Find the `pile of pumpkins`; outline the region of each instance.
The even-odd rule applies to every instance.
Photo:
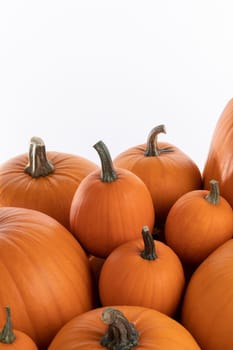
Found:
[[[129,148],[113,159],[104,141],[99,141],[93,146],[101,160],[99,165],[77,155],[46,150],[43,140],[38,137],[31,137],[29,151],[0,164],[0,328],[0,349],[47,350],[105,349],[114,350],[146,349],[173,350],[233,350],[233,210],[233,158],[230,152],[233,148],[233,98],[227,104],[218,121],[213,135],[205,165],[202,174],[193,160],[174,145],[158,141],[159,135],[166,132],[164,125],[155,126],[150,132],[145,143]]]

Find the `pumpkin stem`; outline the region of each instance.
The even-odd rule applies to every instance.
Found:
[[[155,245],[153,237],[149,230],[148,226],[144,226],[142,229],[142,234],[144,242],[144,249],[141,253],[141,257],[148,260],[154,260],[158,257],[157,256],[155,249]]]
[[[173,152],[173,149],[170,147],[160,148],[159,149],[157,140],[158,134],[162,133],[166,133],[165,126],[163,125],[159,125],[155,127],[150,131],[150,132],[147,139],[146,149],[144,155],[147,156],[158,156],[163,153]]]
[[[47,159],[45,145],[42,139],[38,137],[32,137],[30,141],[29,154],[29,161],[25,168],[24,167],[24,171],[32,177],[37,178],[41,176],[46,176],[53,172],[54,172],[54,167],[52,163]]]
[[[210,180],[210,189],[209,193],[205,196],[205,199],[210,203],[215,205],[219,203],[220,199],[220,195],[219,184],[217,180]]]
[[[116,180],[117,179],[117,175],[115,170],[113,164],[109,151],[107,147],[104,143],[103,141],[99,141],[93,146],[96,150],[97,151],[100,158],[102,167],[101,168],[102,171],[101,176],[101,180],[104,182],[112,182]]]
[[[108,329],[106,334],[100,339],[100,344],[110,350],[129,350],[138,344],[139,335],[133,324],[134,323],[129,322],[122,312],[114,308],[108,307],[102,313],[101,318],[104,323],[108,325]]]
[[[15,333],[14,335],[11,319],[11,314],[9,306],[5,307],[6,313],[6,322],[2,329],[1,333],[0,334],[0,343],[4,343],[9,344],[13,343],[16,338]]]

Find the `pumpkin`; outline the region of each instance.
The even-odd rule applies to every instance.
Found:
[[[78,242],[68,230],[54,219],[43,213],[31,209],[11,207],[0,207],[0,267],[1,273],[0,300],[0,324],[4,322],[6,316],[1,309],[6,305],[10,305],[14,313],[11,318],[15,328],[29,335],[36,343],[40,349],[47,349],[48,344],[59,329],[68,321],[76,315],[93,308],[93,283],[88,258]]]
[[[196,265],[200,264],[210,253],[223,243],[232,237],[233,233],[233,212],[230,205],[220,194],[218,180],[210,180],[210,190],[197,190],[186,193],[178,199],[169,211],[165,225],[165,239],[167,243],[177,254],[184,263]]]
[[[34,136],[31,140],[28,154],[22,154],[8,160],[0,165],[0,206],[7,206],[22,207],[41,211],[46,214],[54,218],[69,229],[69,214],[71,202],[75,191],[83,178],[92,171],[98,168],[96,164],[80,156],[64,153],[52,151],[46,153],[45,145],[42,139]]]
[[[200,350],[200,348],[190,333],[184,327],[174,320],[166,315],[155,310],[147,308],[134,306],[119,306],[115,307],[103,307],[94,309],[74,318],[63,327],[54,338],[47,350],[95,350],[99,349],[120,350],[128,350],[132,349],[139,350],[153,350],[157,349],[162,350],[178,350],[182,349],[193,350]]]
[[[11,314],[10,309],[7,305],[5,308],[6,314],[6,321],[0,333],[0,350],[8,350],[6,349],[13,350],[38,350],[37,346],[33,340],[25,333],[22,332],[14,329],[13,328],[11,320]]]
[[[158,142],[157,140],[159,133],[166,133],[165,126],[163,125],[158,125],[151,130],[147,138],[147,142],[130,148],[117,155],[113,162],[116,167],[121,167],[131,171],[141,178],[148,188],[152,197],[155,211],[157,226],[163,226],[169,210],[174,203],[180,196],[189,191],[201,188],[201,174],[199,169],[191,158],[175,146],[167,142]]]
[[[182,307],[181,320],[182,324],[190,331],[199,343],[201,348],[205,350],[233,350],[233,334],[232,330],[233,316],[233,239],[230,239],[219,247],[204,260],[198,267],[193,274],[190,280],[185,293]]]
[[[179,305],[183,292],[185,281],[183,268],[179,259],[172,249],[162,242],[154,240],[147,226],[142,228],[142,238],[124,243],[114,250],[107,258],[104,263],[100,272],[99,285],[99,293],[102,306],[113,305],[134,305],[152,308],[171,316],[175,314]]]
[[[141,236],[141,228],[145,224],[152,230],[155,220],[153,204],[151,196],[148,189],[141,179],[131,172],[127,170],[113,167],[111,156],[107,147],[103,141],[98,141],[94,146],[101,160],[101,168],[86,176],[80,184],[74,195],[71,205],[70,214],[70,223],[71,231],[88,253],[102,258],[106,258],[112,250],[124,242],[137,238]]]
[[[212,137],[207,158],[204,165],[203,174],[203,186],[205,189],[209,189],[209,183],[212,178],[216,179],[219,183],[220,190],[222,195],[230,204],[233,209],[233,193],[232,189],[233,185],[233,159],[232,155],[233,143],[233,99],[230,99],[226,105],[216,124]]]

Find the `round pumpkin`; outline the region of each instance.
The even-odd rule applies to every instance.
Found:
[[[134,305],[152,308],[164,313],[170,316],[174,316],[180,303],[185,283],[184,273],[181,262],[172,249],[162,242],[154,240],[147,226],[142,228],[142,238],[125,243],[116,248],[107,258],[104,263],[100,272],[99,285],[99,293],[102,306],[113,305]]]
[[[12,321],[15,328],[29,335],[37,344],[40,349],[47,349],[48,344],[59,329],[68,321],[76,315],[93,308],[93,283],[88,258],[78,242],[68,230],[54,219],[41,212],[25,208],[3,207],[0,210],[0,267],[1,275],[0,298],[0,324],[5,321],[4,305],[10,305],[13,311]]]
[[[233,143],[233,98],[228,101],[228,102],[218,120],[213,133],[206,161],[205,162],[203,172],[203,185],[205,189],[209,190],[209,183],[211,179],[216,179],[219,183],[220,190],[222,195],[230,204],[233,209],[233,193],[232,189],[233,185],[233,159],[232,155]]]
[[[175,146],[167,142],[158,142],[157,139],[160,133],[165,133],[166,131],[164,125],[158,125],[151,130],[148,136],[146,143],[131,147],[118,155],[113,161],[113,162],[116,167],[121,167],[130,170],[143,180],[143,181],[147,186],[152,196],[155,212],[157,226],[163,226],[170,208],[181,195],[192,190],[200,189],[202,185],[201,180],[201,174],[199,169],[192,159],[182,151]]]
[[[166,242],[177,254],[184,263],[198,265],[213,251],[219,246],[233,236],[233,212],[229,203],[220,194],[218,180],[210,180],[210,190],[197,190],[186,193],[177,200],[170,210],[167,217],[165,225],[165,238]]]
[[[101,307],[82,314],[68,322],[57,334],[49,346],[48,350],[99,350],[103,349],[116,350],[156,350],[179,350],[183,349],[192,350],[201,350],[192,336],[184,327],[174,320],[166,315],[155,310],[147,308],[134,306],[118,306],[106,308]]]
[[[141,229],[143,225],[147,225],[151,231],[154,225],[155,219],[153,204],[151,196],[148,189],[141,179],[131,172],[127,170],[113,167],[111,156],[107,147],[101,140],[94,145],[100,157],[101,163],[101,169],[93,172],[87,176],[80,184],[74,195],[71,205],[70,214],[70,223],[71,231],[89,254],[102,258],[106,258],[112,250],[124,242],[141,237]]]
[[[69,215],[71,202],[75,191],[83,178],[92,171],[98,168],[96,164],[80,156],[54,151],[46,152],[45,145],[42,139],[34,136],[31,140],[28,154],[22,154],[8,160],[0,165],[0,206],[8,206],[21,207],[38,210],[54,218],[69,229]]]
[[[182,308],[182,313],[181,322],[197,340],[203,350],[233,350],[233,334],[232,330],[233,318],[233,240],[230,239],[219,247],[204,260],[198,267],[193,274],[190,280],[185,293]]]
[[[6,349],[13,350],[38,350],[38,348],[34,341],[25,333],[22,332],[14,329],[11,320],[11,312],[9,306],[5,307],[6,313],[6,321],[0,333],[0,350],[8,350]]]

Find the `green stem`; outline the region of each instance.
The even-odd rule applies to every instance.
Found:
[[[47,159],[45,145],[42,139],[38,137],[32,137],[30,141],[29,156],[28,154],[29,159],[28,163],[24,169],[24,171],[32,177],[37,178],[41,176],[46,176],[54,172],[54,167],[52,163]]]
[[[101,317],[103,322],[108,325],[108,329],[105,335],[100,339],[100,344],[110,350],[129,350],[138,345],[138,341],[139,335],[133,324],[134,323],[129,322],[122,312],[114,308],[108,307],[103,312]]]
[[[5,307],[6,313],[6,322],[2,329],[1,333],[0,334],[0,343],[10,344],[13,343],[16,338],[15,333],[14,335],[11,319],[11,314],[9,306]]]
[[[117,179],[117,175],[115,170],[113,164],[109,151],[107,147],[104,143],[103,141],[99,141],[93,146],[96,150],[97,151],[101,161],[101,169],[102,171],[101,176],[101,180],[104,182],[112,182],[116,180]]]
[[[142,234],[144,242],[144,249],[141,253],[141,257],[147,260],[154,260],[158,257],[157,256],[155,248],[155,243],[152,235],[149,231],[149,230],[148,226],[144,226],[142,230]]]
[[[215,205],[219,203],[220,199],[220,195],[219,184],[217,180],[210,180],[210,189],[209,193],[205,196],[205,199],[211,204]]]
[[[159,125],[155,127],[150,131],[150,132],[147,139],[146,149],[144,155],[147,156],[158,156],[163,153],[173,152],[173,150],[171,147],[159,148],[157,139],[159,134],[162,133],[166,133],[165,126],[163,125]]]

